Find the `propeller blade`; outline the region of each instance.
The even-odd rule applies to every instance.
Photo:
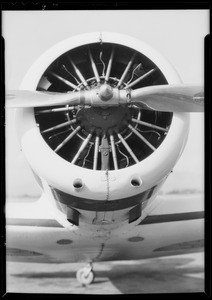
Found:
[[[80,94],[79,92],[69,93],[62,93],[46,92],[22,90],[17,90],[13,91],[14,90],[10,91],[6,94],[6,107],[9,108],[18,108],[37,107],[54,106],[70,104],[72,105],[76,105],[80,104]]]
[[[131,102],[137,105],[142,107],[144,109],[150,109],[159,111],[170,112],[204,112],[204,98],[203,87],[199,86],[179,84],[180,85],[165,85],[151,86],[137,89],[131,91]]]

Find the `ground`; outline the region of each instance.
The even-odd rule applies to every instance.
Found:
[[[7,292],[28,293],[40,293],[83,294],[126,294],[159,293],[175,293],[204,292],[204,255],[202,251],[197,253],[144,260],[130,261],[99,262],[94,264],[94,270],[96,274],[95,282],[92,285],[85,287],[79,284],[76,279],[75,274],[78,269],[84,265],[76,263],[68,264],[44,264],[7,262]]]

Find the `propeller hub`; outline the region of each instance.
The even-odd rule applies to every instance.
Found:
[[[102,101],[106,101],[110,100],[113,96],[113,90],[111,86],[107,84],[103,84],[100,88],[99,92],[99,96]]]

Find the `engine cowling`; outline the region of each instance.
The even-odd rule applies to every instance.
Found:
[[[126,222],[132,222],[140,218],[142,208],[153,199],[175,164],[182,152],[188,135],[189,115],[185,113],[172,113],[141,109],[134,105],[108,105],[113,89],[123,90],[132,89],[153,85],[180,83],[180,79],[175,71],[165,59],[148,45],[131,37],[115,33],[99,32],[76,36],[61,42],[44,53],[33,65],[26,75],[20,88],[24,90],[35,90],[68,93],[73,93],[80,90],[98,90],[98,95],[104,104],[100,107],[94,105],[88,106],[80,105],[76,106],[64,105],[53,107],[28,108],[18,109],[16,117],[20,142],[22,148],[38,182],[50,200],[54,202],[63,219],[77,225],[81,222],[93,224],[106,224]]]

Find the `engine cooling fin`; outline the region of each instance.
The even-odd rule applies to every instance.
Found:
[[[131,166],[142,161],[156,151],[167,135],[172,119],[173,113],[147,110],[132,104],[125,105],[100,107],[77,105],[78,106],[63,105],[55,107],[39,107],[34,109],[35,117],[42,136],[51,149],[64,159],[81,167],[96,170],[116,170]],[[110,88],[117,88],[121,90],[136,89],[147,86],[167,84],[166,78],[157,66],[147,57],[141,53],[123,45],[111,43],[93,43],[88,45],[84,45],[70,50],[59,57],[50,65],[41,77],[37,87],[37,91],[46,91],[66,93],[94,89],[101,86],[101,99],[107,101],[110,96]]]

